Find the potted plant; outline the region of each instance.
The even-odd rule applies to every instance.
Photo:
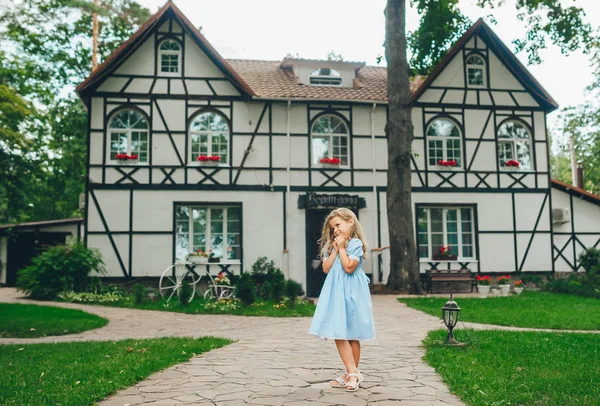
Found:
[[[221,271],[215,279],[215,284],[220,285],[225,285],[229,286],[231,283],[231,282],[227,276],[226,272],[225,271]]]
[[[477,287],[481,298],[487,298],[491,287],[492,282],[492,278],[488,275],[483,276],[477,275]]]
[[[500,276],[496,278],[497,281],[499,286],[500,292],[502,296],[508,296],[510,289],[510,276],[506,275],[502,276]]]
[[[451,248],[448,246],[443,246],[438,249],[438,253],[437,254],[433,254],[433,260],[442,260],[449,261],[456,260],[458,256],[451,253]]]
[[[522,293],[523,289],[523,284],[522,280],[518,280],[514,282],[514,288],[513,288],[516,294],[519,295]]]
[[[209,254],[208,252],[204,252],[200,249],[199,248],[196,252],[192,252],[188,254],[188,261],[195,264],[206,264],[208,261]]]

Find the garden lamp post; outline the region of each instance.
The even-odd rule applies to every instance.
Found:
[[[453,332],[453,328],[457,325],[460,310],[461,310],[457,303],[452,299],[452,295],[451,293],[450,300],[446,302],[442,308],[442,312],[443,318],[444,323],[448,329],[448,335],[446,339],[445,344],[455,345],[460,344],[454,339]]]

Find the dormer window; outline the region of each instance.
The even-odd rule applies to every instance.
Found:
[[[467,57],[466,62],[467,78],[467,82],[469,87],[485,87],[485,63],[483,57],[476,54],[472,54]]]
[[[341,86],[342,80],[341,74],[337,71],[333,69],[329,68],[320,68],[313,71],[310,75],[310,85],[333,86]]]
[[[180,72],[181,52],[181,48],[179,44],[176,40],[169,39],[164,41],[160,43],[159,49],[160,67],[160,72],[168,74],[176,74]]]

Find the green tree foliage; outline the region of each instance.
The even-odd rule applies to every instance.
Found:
[[[538,64],[542,62],[539,51],[546,48],[548,40],[559,47],[564,54],[577,50],[587,51],[594,42],[592,27],[585,20],[585,10],[575,6],[564,6],[562,0],[516,0],[517,17],[527,28],[526,38],[513,40],[516,52],[525,51],[530,64]],[[460,11],[459,0],[411,0],[411,6],[415,6],[421,16],[420,27],[409,36],[408,46],[412,57],[410,63],[414,73],[427,74],[432,70],[454,42],[469,28],[470,22]],[[505,0],[477,0],[477,5],[482,8],[488,7],[493,9],[513,5]]]
[[[427,75],[436,66],[447,51],[466,31],[473,22],[462,14],[458,6],[459,0],[411,0],[411,6],[416,8],[421,17],[419,28],[408,35],[408,46],[411,51],[410,64],[413,74]]]
[[[78,195],[84,191],[85,162],[87,143],[86,124],[88,115],[73,89],[91,73],[92,33],[92,11],[98,12],[99,30],[99,61],[103,60],[136,31],[150,16],[150,12],[133,0],[103,0],[96,9],[92,0],[27,0],[0,7],[0,78],[0,165],[8,170],[0,174],[0,223],[72,217],[82,214],[78,212]]]

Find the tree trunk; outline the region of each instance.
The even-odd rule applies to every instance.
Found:
[[[93,28],[92,31],[93,42],[92,53],[92,72],[96,71],[97,66],[98,42],[98,14],[95,10],[92,15]],[[94,5],[96,9],[98,6],[98,0],[94,0]]]
[[[386,287],[388,292],[408,292],[414,294],[423,294],[420,278],[412,219],[411,186],[411,147],[414,135],[411,119],[411,103],[409,70],[406,53],[405,16],[405,0],[389,0],[385,11],[386,21],[385,53],[387,62],[388,88],[388,103],[389,111],[386,129],[388,144],[387,197],[387,210],[391,257],[389,278]]]

